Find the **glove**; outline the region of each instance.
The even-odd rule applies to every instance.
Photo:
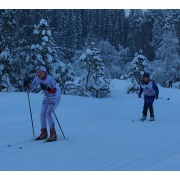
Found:
[[[24,90],[30,89],[29,88],[29,84],[30,84],[29,80],[24,80],[23,85]]]
[[[155,98],[158,99],[158,93]]]
[[[50,91],[52,89],[49,87],[45,84],[40,84],[41,89],[44,90]]]
[[[23,87],[25,87],[29,86],[29,80],[24,80],[23,85]]]

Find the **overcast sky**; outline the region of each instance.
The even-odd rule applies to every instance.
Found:
[[[24,0],[8,0],[4,1],[0,0],[0,8],[3,9],[12,9],[10,8],[17,9],[177,9],[177,4],[179,4],[179,0],[176,0],[164,2],[164,0],[152,0],[148,1],[136,0],[108,0],[59,0],[41,1],[33,0],[24,2]]]

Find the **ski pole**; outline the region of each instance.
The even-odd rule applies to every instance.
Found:
[[[51,104],[48,96],[47,95],[48,101],[49,103],[54,115],[56,119],[60,129],[63,135],[64,139],[66,139],[65,135],[64,134],[58,119],[53,108]]]
[[[158,99],[170,100],[170,98],[160,98]]]
[[[166,100],[170,100],[170,98],[166,98],[160,97],[158,99]],[[143,99],[145,98],[141,97],[140,96],[140,100],[142,98]]]
[[[31,106],[29,94],[28,89],[27,92],[29,106],[30,113],[32,126],[33,134],[35,137],[34,128],[34,127],[32,115]]]

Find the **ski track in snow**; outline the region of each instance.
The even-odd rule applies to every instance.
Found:
[[[58,136],[58,141],[49,143],[33,141],[32,130],[28,106],[27,97],[26,93],[1,93],[0,111],[1,117],[0,125],[1,129],[0,144],[0,170],[70,170],[85,171],[83,170],[96,171],[98,170],[103,171],[124,171],[129,170],[134,171],[155,170],[180,170],[180,145],[179,134],[180,130],[179,113],[180,101],[179,103],[180,91],[176,89],[170,89],[160,88],[160,97],[165,98],[155,101],[154,106],[156,119],[155,122],[132,122],[132,120],[140,118],[142,114],[143,99],[138,99],[136,94],[126,94],[126,89],[128,82],[114,80],[112,84],[112,90],[109,97],[101,99],[72,96],[62,96],[60,105],[56,110],[57,115],[63,130],[68,140],[64,140],[60,130],[56,122],[56,128]],[[30,94],[35,130],[37,136],[40,132],[39,114],[43,96],[40,94]],[[170,97],[169,102],[165,99]],[[8,148],[8,144],[13,145]]]

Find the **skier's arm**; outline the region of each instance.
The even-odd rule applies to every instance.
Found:
[[[156,93],[155,97],[156,95],[156,99],[158,99],[159,89],[157,85],[153,82],[153,89],[154,89]]]
[[[138,96],[140,99],[142,92],[143,94],[143,89],[140,84],[140,90]]]
[[[29,88],[29,90],[27,91],[32,92],[40,83],[40,82],[36,76],[30,85]]]
[[[57,89],[56,88],[56,80],[53,78],[51,78],[49,83],[50,85],[48,92],[54,94],[55,94]]]
[[[157,85],[153,82],[153,88],[155,91],[157,96],[159,93],[159,89]]]
[[[56,92],[56,82],[54,78],[51,78],[49,82],[49,86],[45,84],[40,84],[42,90],[44,90],[52,94],[55,94]]]

